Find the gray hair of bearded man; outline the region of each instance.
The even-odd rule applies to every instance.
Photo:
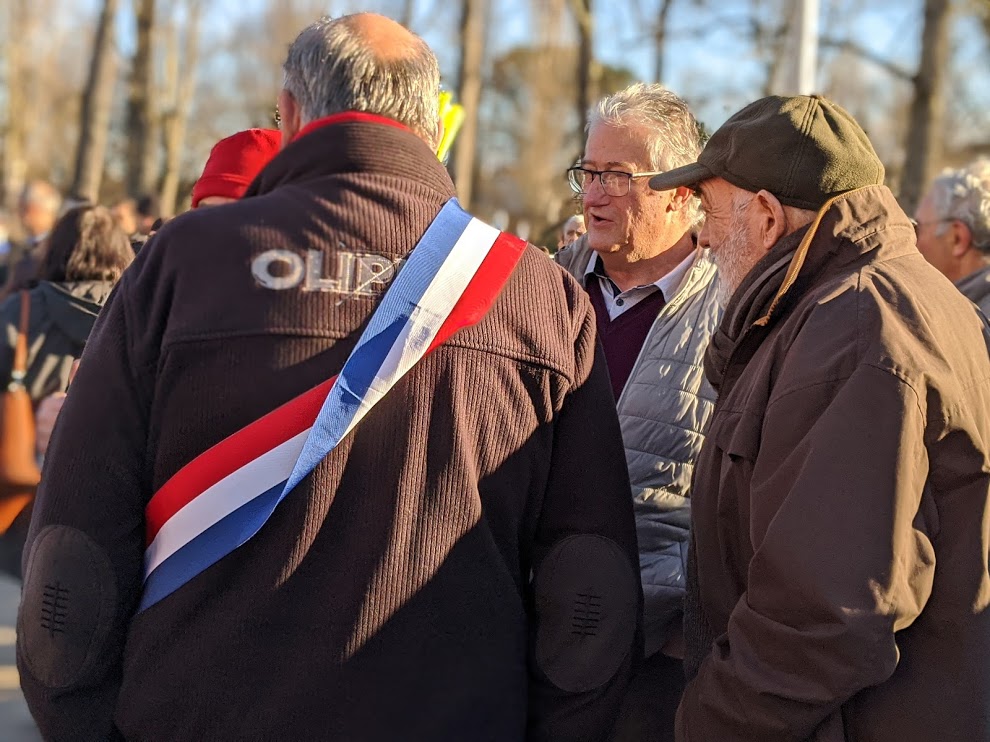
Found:
[[[406,125],[428,142],[436,144],[438,133],[440,75],[437,58],[427,44],[417,37],[413,54],[384,61],[370,51],[364,40],[353,28],[348,16],[336,19],[325,17],[305,28],[290,46],[283,68],[284,77],[283,86],[299,104],[303,123],[346,111],[358,111],[381,115]]]
[[[665,171],[696,162],[705,141],[702,127],[696,119],[685,101],[662,85],[655,83],[636,83],[601,100],[589,110],[586,132],[599,123],[617,127],[628,126],[647,126],[652,133],[647,144],[650,155],[649,168],[654,171]],[[693,225],[699,224],[702,219],[699,202],[693,197],[688,204]]]
[[[984,253],[990,253],[990,158],[982,158],[963,168],[945,171],[936,178],[931,189],[935,211],[939,218],[959,221],[966,225],[971,233],[974,246]],[[943,234],[950,225],[943,223],[936,227],[936,234]]]

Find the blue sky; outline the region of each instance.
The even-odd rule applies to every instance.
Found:
[[[752,3],[741,0],[724,0],[715,6],[696,0],[681,0],[674,4],[669,19],[670,30],[665,61],[668,73],[664,82],[673,89],[691,87],[691,71],[701,69],[716,83],[728,84],[737,89],[751,84],[758,67],[747,57],[749,46],[732,20],[746,18]],[[890,58],[910,69],[916,64],[920,30],[921,0],[877,0],[855,3],[850,0],[821,0],[820,19],[821,31],[849,37],[878,54]],[[638,2],[649,10],[650,0],[623,2],[596,0],[596,55],[603,61],[628,67],[642,79],[652,79],[654,59],[651,43],[631,7]],[[417,0],[417,29],[435,49],[446,74],[452,78],[456,67],[458,50],[454,44],[456,4],[430,0]],[[497,33],[491,34],[495,53],[531,39],[531,19],[526,2],[495,2]],[[255,13],[278,0],[206,0],[206,36],[227,31],[235,19]],[[362,8],[393,14],[399,3],[383,0],[361,3],[345,0],[329,1],[320,5],[332,14]],[[128,3],[124,2],[118,25],[118,41],[125,54],[133,48],[133,32]],[[843,8],[855,8],[855,23],[846,28],[828,29],[831,15],[847,16]],[[974,28],[969,34],[961,23],[956,38],[965,45],[975,46],[982,42]],[[74,0],[79,6],[93,13],[99,0]],[[565,43],[575,37],[568,23],[559,33]],[[764,20],[773,16],[768,6]]]
[[[702,0],[676,0],[669,18],[669,36],[665,59],[665,84],[693,104],[700,117],[712,131],[737,109],[759,95],[763,71],[739,22],[762,3],[764,23],[774,20],[773,8],[784,0],[723,0],[718,3]],[[819,21],[821,33],[849,39],[913,72],[917,64],[923,0],[821,0]],[[627,2],[596,0],[596,56],[609,64],[628,67],[639,79],[652,80],[654,65],[653,47],[633,9],[638,2],[648,16],[659,0],[631,0]],[[458,55],[456,44],[457,4],[438,0],[417,0],[415,29],[436,49],[446,80],[454,82]],[[973,25],[957,22],[953,30],[956,60],[967,69],[962,91],[973,100],[990,100],[990,67],[987,63],[986,41]],[[490,35],[494,54],[532,40],[530,4],[516,0],[495,1]],[[204,43],[227,36],[238,19],[259,12],[277,0],[206,0]],[[364,8],[394,15],[402,0],[378,0],[361,4],[348,0],[309,3],[333,14]],[[889,98],[886,89],[900,85],[878,68],[867,65],[854,70],[858,78],[873,80],[885,94],[877,99],[877,106],[885,106]],[[125,56],[134,47],[130,3],[125,1],[118,25],[118,41]],[[76,9],[94,14],[100,0],[62,0],[76,5]],[[820,51],[821,85],[826,81],[824,71],[835,52],[824,48]],[[574,40],[572,24],[566,19],[558,33],[562,44]],[[843,85],[836,88],[840,104]],[[161,6],[167,6],[170,0],[159,0]]]

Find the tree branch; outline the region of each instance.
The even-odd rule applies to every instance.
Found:
[[[819,39],[820,46],[824,48],[830,48],[851,53],[858,57],[875,65],[886,71],[893,76],[907,82],[913,82],[915,75],[892,61],[881,56],[861,45],[848,39],[840,39],[824,36]]]

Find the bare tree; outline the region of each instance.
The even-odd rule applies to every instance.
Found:
[[[5,78],[7,105],[3,123],[2,182],[3,202],[12,208],[25,181],[27,168],[26,150],[29,119],[24,114],[27,89],[22,83],[21,75],[24,65],[24,41],[27,35],[28,15],[27,0],[12,0],[5,10]]]
[[[651,29],[654,53],[654,81],[664,84],[666,45],[670,12],[674,3],[673,0],[660,0],[659,7],[654,10],[651,3],[648,7],[642,0],[637,0],[634,4],[638,23],[642,29]]]
[[[83,103],[80,121],[80,134],[76,152],[76,163],[71,192],[75,195],[83,196],[94,201],[98,199],[103,172],[107,135],[109,129],[115,76],[114,46],[113,29],[118,7],[118,0],[104,0],[95,36],[88,78],[83,97]]]
[[[908,118],[908,130],[905,147],[906,153],[905,165],[900,184],[899,195],[906,210],[913,211],[921,195],[934,174],[934,170],[942,162],[943,146],[943,121],[945,108],[944,79],[948,63],[949,43],[950,0],[925,0],[920,61],[918,71],[914,79],[914,90]]]
[[[401,0],[400,11],[397,21],[407,28],[412,28],[415,20],[415,0]]]
[[[156,14],[156,0],[135,0],[136,46],[130,73],[126,131],[127,135],[127,166],[126,189],[132,195],[147,193],[153,189],[157,177],[156,168],[158,150],[156,144],[154,103],[154,69],[153,62]]]
[[[458,102],[464,107],[465,117],[455,145],[453,168],[454,180],[457,186],[459,200],[466,209],[470,208],[472,196],[482,83],[482,67],[485,49],[484,19],[486,14],[487,0],[462,0],[460,25],[461,54],[458,75]]]
[[[174,23],[170,28],[167,44],[166,83],[168,106],[163,112],[162,125],[165,153],[165,167],[160,196],[162,215],[171,216],[175,212],[181,173],[182,156],[188,120],[194,96],[199,45],[200,19],[202,8],[202,0],[187,0],[182,42]]]
[[[593,52],[594,34],[594,20],[591,0],[570,0],[570,8],[575,20],[578,34],[578,51],[576,73],[575,98],[575,109],[579,123],[583,121],[591,104],[592,90],[598,87],[598,80]]]

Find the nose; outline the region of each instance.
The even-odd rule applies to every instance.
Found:
[[[582,198],[584,207],[600,205],[604,204],[609,198],[606,194],[599,178],[595,178],[586,189]]]
[[[699,245],[703,248],[710,248],[709,229],[709,225],[706,219],[697,237]]]

